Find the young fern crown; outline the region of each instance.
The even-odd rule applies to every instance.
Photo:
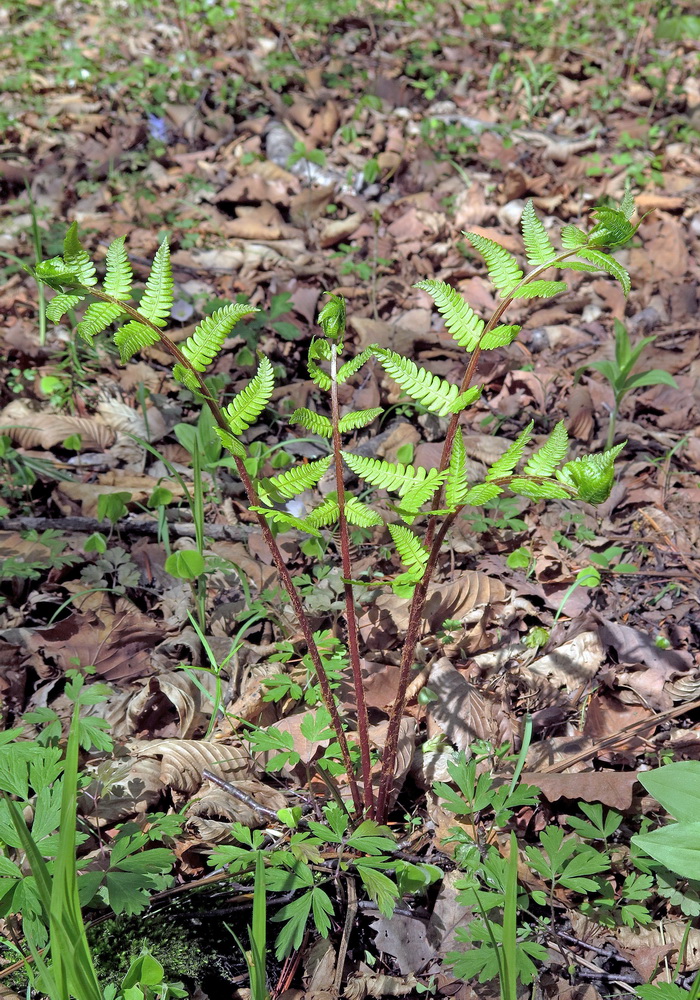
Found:
[[[405,569],[394,583],[399,593],[409,593],[426,571],[430,551],[412,528],[418,517],[454,519],[464,507],[486,505],[506,491],[534,499],[570,499],[600,504],[609,496],[614,476],[613,464],[623,445],[567,462],[568,436],[562,421],[556,424],[545,441],[526,457],[535,424],[531,421],[478,483],[470,480],[463,435],[459,426],[460,414],[479,399],[484,386],[471,384],[479,353],[512,343],[521,327],[499,321],[513,299],[548,298],[566,289],[566,283],[550,273],[566,270],[604,271],[619,281],[626,295],[631,287],[628,273],[607,251],[625,244],[638,228],[629,222],[634,205],[628,192],[618,209],[600,208],[593,211],[594,224],[588,232],[569,224],[561,230],[561,249],[557,249],[529,201],[522,215],[522,235],[529,271],[523,271],[516,257],[494,241],[472,232],[464,234],[483,258],[500,300],[490,320],[482,319],[453,287],[443,281],[428,278],[415,285],[430,294],[450,336],[467,354],[466,373],[461,385],[449,382],[393,351],[375,344],[340,364],[345,348],[345,301],[332,294],[318,316],[322,334],[310,343],[307,362],[309,376],[321,392],[331,395],[330,416],[305,407],[293,411],[289,422],[332,443],[332,454],[252,484],[251,509],[277,529],[295,528],[313,535],[341,520],[364,528],[381,526],[387,517],[356,497],[329,491],[305,517],[293,516],[282,505],[300,494],[315,488],[338,460],[367,487],[389,494],[389,530]],[[54,323],[88,296],[93,297],[76,329],[87,342],[114,324],[120,324],[113,337],[124,364],[138,351],[160,342],[174,358],[173,377],[213,411],[218,437],[237,460],[246,458],[245,435],[269,404],[274,388],[273,365],[261,354],[255,376],[224,408],[212,397],[204,377],[237,323],[257,310],[245,304],[228,304],[203,320],[183,344],[176,346],[164,332],[173,302],[173,278],[167,241],[158,248],[137,310],[131,303],[133,274],[121,236],[107,250],[104,281],[98,285],[95,266],[79,240],[75,223],[65,236],[63,256],[44,261],[31,270],[35,277],[57,291],[46,312]],[[342,439],[369,425],[383,413],[381,407],[339,414],[336,390],[369,363],[377,363],[411,400],[446,421],[445,447],[439,467],[430,469],[354,454],[342,447]]]

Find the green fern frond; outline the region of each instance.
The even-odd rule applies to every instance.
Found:
[[[597,272],[601,269],[595,265],[576,260],[567,260],[562,263],[561,267],[575,271],[593,272]]]
[[[532,480],[517,478],[513,478],[509,484],[509,489],[514,493],[518,495],[523,495],[533,500],[548,499],[572,499],[572,494],[563,487],[554,482],[536,482]]]
[[[509,345],[516,339],[521,329],[520,325],[500,325],[483,336],[480,346],[482,350],[487,350]]]
[[[318,483],[330,466],[333,457],[329,455],[321,459],[291,468],[276,476],[266,479],[261,486],[260,493],[270,494],[275,500],[284,499],[290,499],[311,488]]]
[[[47,318],[53,322],[58,323],[66,312],[82,301],[85,297],[85,294],[59,293],[51,299],[46,308],[46,312]]]
[[[530,421],[526,428],[520,433],[514,442],[510,445],[506,451],[488,470],[485,479],[488,482],[505,477],[511,474],[521,458],[526,445],[532,434],[532,430],[534,426],[534,421]]]
[[[346,496],[345,501],[345,514],[348,522],[356,526],[369,528],[384,524],[382,517],[370,507],[353,496]]]
[[[114,342],[119,349],[121,362],[125,364],[136,352],[157,342],[159,338],[157,333],[142,323],[135,321],[130,321],[122,327],[115,333]]]
[[[248,429],[255,421],[270,400],[274,387],[274,376],[271,362],[263,355],[260,359],[256,374],[247,386],[237,394],[228,406],[223,411],[232,433],[237,435]]]
[[[400,504],[395,508],[403,519],[408,523],[412,523],[419,511],[432,497],[448,476],[448,469],[437,473],[436,477],[418,483],[413,487],[409,489],[402,495]]]
[[[344,383],[353,375],[372,357],[373,352],[370,346],[341,366],[337,373],[337,381],[339,385]]]
[[[412,578],[418,579],[422,576],[428,561],[429,554],[425,547],[410,529],[401,525],[389,524],[388,527],[398,553],[404,566],[406,566]]]
[[[458,426],[453,444],[445,487],[445,499],[448,509],[453,510],[464,504],[468,490],[466,454],[462,430]]]
[[[523,469],[523,474],[536,477],[548,478],[553,475],[555,468],[563,461],[568,449],[568,434],[563,421],[559,421],[555,426],[545,444],[534,453],[528,460]]]
[[[550,239],[542,222],[535,212],[533,203],[530,198],[525,205],[521,219],[521,229],[524,243],[527,253],[527,260],[530,265],[535,266],[544,265],[556,257],[557,252]]]
[[[169,247],[167,240],[163,240],[155,256],[139,306],[139,311],[142,315],[156,326],[161,327],[166,326],[173,302],[173,281]]]
[[[219,352],[225,340],[239,320],[258,311],[255,307],[240,303],[234,303],[223,307],[203,319],[181,347],[182,352],[197,371],[204,372]],[[173,369],[174,377],[192,388],[192,382],[196,387],[197,383],[192,377],[192,373],[183,365],[176,364]]]
[[[569,224],[562,228],[560,237],[563,248],[567,250],[576,249],[586,245],[588,238],[585,232],[575,225]]]
[[[411,465],[395,464],[372,458],[356,455],[343,451],[341,453],[348,467],[359,477],[365,480],[374,487],[397,493],[402,497],[410,491],[423,484],[433,486],[438,486],[446,475],[446,471],[441,473],[436,469],[426,470],[422,467],[416,468]]]
[[[339,516],[339,507],[336,493],[331,493],[323,501],[309,513],[305,519],[305,523],[309,524],[316,528],[325,527],[336,522]]]
[[[567,463],[561,470],[557,470],[556,477],[563,483],[576,489],[578,494],[578,499],[597,505],[605,501],[610,494],[614,480],[614,461],[624,447],[626,441],[600,454],[586,455]]]
[[[91,287],[97,283],[95,266],[79,240],[77,222],[73,222],[69,228],[64,239],[63,258],[66,270],[76,275],[83,287]]]
[[[76,327],[76,333],[91,344],[95,335],[103,331],[113,322],[123,314],[123,309],[117,304],[102,302],[94,302],[89,304],[81,320]]]
[[[600,251],[591,248],[579,249],[579,253],[585,260],[597,265],[600,270],[604,270],[619,281],[626,296],[629,294],[631,287],[631,280],[629,275],[625,268],[614,258]]]
[[[131,297],[132,291],[133,272],[125,248],[125,237],[118,237],[109,245],[106,256],[106,268],[103,288],[106,293],[115,298],[125,301]]]
[[[463,233],[483,256],[487,266],[489,277],[496,288],[504,297],[509,294],[522,279],[523,274],[515,257],[503,247],[491,240],[477,234],[469,232]]]
[[[242,444],[233,436],[217,426],[213,428],[220,440],[223,446],[234,456],[244,459],[246,456],[246,451]]]
[[[454,414],[459,413],[471,405],[481,396],[484,387],[482,383],[478,385],[473,386],[456,396],[450,407],[450,413]]]
[[[460,293],[445,282],[432,279],[426,279],[415,284],[414,287],[422,289],[428,292],[434,300],[436,308],[445,321],[446,328],[458,345],[465,348],[468,352],[472,352],[477,346],[485,324],[468,304]]]
[[[481,483],[471,488],[466,495],[463,501],[465,505],[476,506],[480,506],[486,504],[497,496],[503,493],[503,488],[493,483]]]
[[[517,299],[528,299],[538,297],[549,298],[567,289],[567,284],[563,281],[551,281],[539,280],[528,283],[522,286],[513,297]]]
[[[316,434],[329,439],[332,435],[332,425],[330,420],[326,416],[322,415],[303,407],[296,410],[289,418],[289,422],[293,424],[299,424]]]
[[[345,433],[368,426],[379,416],[383,413],[383,408],[377,407],[358,411],[344,415],[339,421],[339,432]]]
[[[454,412],[453,407],[460,395],[458,386],[450,383],[425,369],[419,367],[411,360],[387,349],[374,346],[373,350],[388,375],[412,398],[421,403],[429,410],[440,416],[445,416]]]
[[[631,224],[621,211],[603,206],[595,209],[592,215],[596,219],[596,223],[588,234],[588,245],[612,247],[620,246],[628,242],[635,233],[638,227]]]
[[[320,532],[306,519],[302,519],[295,517],[287,512],[271,508],[252,506],[249,510],[263,515],[266,520],[283,526],[285,528],[292,528],[303,531],[316,537],[321,537]]]
[[[627,183],[624,196],[620,204],[620,211],[627,220],[630,219],[635,210],[635,201],[632,192],[631,185]]]

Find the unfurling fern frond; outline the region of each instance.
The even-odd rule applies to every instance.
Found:
[[[84,287],[90,287],[96,284],[97,279],[95,266],[79,240],[77,222],[73,222],[69,228],[64,239],[64,248],[63,259],[66,271],[73,273]]]
[[[303,531],[316,537],[321,537],[319,531],[305,519],[298,518],[285,511],[270,508],[255,506],[251,506],[249,510],[262,515],[266,520],[282,526],[289,529],[295,529]]]
[[[538,297],[549,298],[567,289],[567,284],[563,281],[551,281],[539,280],[530,282],[522,286],[513,297],[517,299],[528,299]]]
[[[406,567],[411,578],[419,580],[423,573],[427,564],[429,554],[426,548],[409,528],[395,524],[389,524],[388,527],[402,562]]]
[[[364,350],[341,366],[337,373],[337,381],[339,385],[343,383],[360,369],[373,354],[371,347]]]
[[[509,345],[515,340],[521,329],[520,325],[500,325],[484,335],[480,344],[481,350],[486,350]]]
[[[166,325],[173,303],[173,281],[169,247],[167,240],[163,240],[155,256],[139,306],[139,313],[156,326],[161,327]]]
[[[271,362],[263,355],[260,359],[256,375],[244,389],[239,392],[223,411],[232,433],[237,435],[248,429],[254,422],[270,400],[274,387],[274,377]]]
[[[422,289],[428,292],[434,300],[436,308],[445,321],[445,326],[457,344],[465,348],[468,352],[472,352],[477,346],[485,324],[468,304],[460,293],[445,282],[432,279],[426,279],[415,284],[414,287]]]
[[[416,468],[411,465],[395,464],[376,459],[356,455],[343,451],[341,453],[348,467],[358,476],[377,488],[385,489],[402,497],[410,491],[424,484],[436,488],[443,480],[447,474],[436,469],[426,470],[422,467]]]
[[[382,407],[362,410],[344,415],[339,421],[339,431],[343,433],[362,428],[369,425],[379,416],[384,412]]]
[[[334,349],[330,343],[322,339],[317,338],[312,340],[308,350],[307,365],[307,369],[310,377],[322,390],[329,391],[331,387],[331,381],[330,376],[316,363],[320,360],[329,360],[331,351]]]
[[[372,349],[388,375],[412,398],[421,403],[429,410],[440,416],[445,416],[459,411],[469,404],[465,393],[460,396],[459,387],[418,366],[411,360],[392,351],[376,346]]]
[[[456,432],[451,454],[447,478],[445,484],[445,500],[447,506],[451,511],[464,504],[468,489],[466,454],[462,430],[458,427]]]
[[[89,304],[81,320],[76,327],[76,333],[91,344],[95,336],[104,330],[113,322],[123,315],[124,311],[120,305],[104,302],[94,302]]]
[[[520,460],[526,445],[531,436],[535,421],[531,421],[504,453],[488,470],[485,479],[488,482],[506,477],[510,475]]]
[[[122,327],[115,333],[114,342],[119,349],[121,362],[125,363],[138,351],[155,343],[160,339],[158,333],[142,323],[135,321],[130,321]]]
[[[502,296],[508,295],[523,278],[523,274],[515,257],[501,246],[493,241],[477,234],[468,232],[463,233],[483,256],[486,262],[490,279]]]
[[[564,460],[568,447],[568,434],[563,421],[559,421],[555,426],[545,444],[530,456],[523,469],[523,473],[528,476],[547,478],[552,476],[556,467]]]
[[[590,248],[585,248],[578,251],[580,256],[585,260],[598,266],[599,270],[604,270],[619,281],[626,296],[629,294],[631,287],[631,280],[629,275],[625,268],[614,258],[598,250]]]
[[[332,425],[330,420],[326,416],[322,415],[303,407],[296,410],[289,418],[289,422],[293,424],[299,424],[316,434],[323,437],[330,438],[332,435]]]
[[[133,272],[125,248],[125,237],[119,237],[112,242],[108,248],[106,256],[106,267],[103,290],[112,297],[125,301],[131,297],[132,291]]]
[[[326,472],[332,460],[332,456],[327,456],[322,459],[310,462],[304,465],[294,467],[274,477],[264,480],[260,487],[260,493],[271,496],[276,502],[282,499],[290,499],[311,488],[317,484]]]
[[[521,219],[521,227],[524,243],[527,253],[527,260],[530,265],[535,266],[544,265],[556,257],[557,252],[550,239],[542,222],[535,212],[531,198],[525,205]]]
[[[182,352],[198,372],[204,372],[219,352],[225,340],[239,320],[258,311],[255,307],[239,303],[235,303],[222,307],[203,320],[181,347]],[[199,384],[187,367],[178,363],[173,368],[174,377],[191,389],[197,389]]]
[[[626,441],[600,454],[586,455],[567,463],[562,469],[556,472],[557,480],[576,489],[579,499],[597,505],[605,501],[610,494],[614,479],[614,461],[624,447]]]

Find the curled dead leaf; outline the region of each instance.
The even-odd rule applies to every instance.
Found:
[[[168,739],[166,740],[144,741],[134,744],[134,752],[141,758],[161,758],[160,776],[164,786],[189,795],[196,793],[202,785],[202,770],[209,768],[226,781],[249,776],[252,770],[252,760],[247,750],[238,744],[228,745],[203,741]]]
[[[50,413],[43,411],[33,411],[22,400],[13,400],[0,414],[0,432],[9,435],[14,442],[27,449],[39,447],[48,450],[72,436],[79,436],[81,441],[81,450],[104,451],[115,441],[115,432],[97,419]]]

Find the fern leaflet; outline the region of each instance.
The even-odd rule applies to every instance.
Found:
[[[133,273],[125,248],[125,237],[118,237],[109,246],[106,256],[106,271],[103,286],[104,291],[112,297],[123,301],[131,298]]]
[[[600,251],[590,248],[579,250],[580,256],[594,264],[598,265],[599,269],[607,272],[619,281],[626,296],[629,294],[631,287],[631,282],[629,274],[623,266],[614,258]]]
[[[395,524],[389,524],[388,527],[402,562],[407,568],[411,577],[417,580],[422,576],[428,561],[429,553],[417,537],[409,528]]]
[[[566,455],[568,447],[568,435],[563,421],[558,421],[545,444],[530,457],[523,469],[524,475],[547,478],[553,475],[555,469],[562,461]]]
[[[537,280],[524,285],[515,293],[514,298],[519,299],[528,299],[538,297],[549,298],[567,289],[567,284],[563,281],[553,281]]]
[[[566,489],[557,483],[551,481],[547,482],[536,482],[532,480],[519,478],[513,478],[509,484],[509,488],[514,494],[526,496],[533,500],[548,499],[571,499],[571,492]]]
[[[248,509],[263,515],[265,519],[274,523],[279,524],[287,528],[293,528],[303,531],[316,537],[320,537],[320,532],[311,524],[309,524],[308,519],[301,519],[296,517],[285,511],[263,507],[253,506]]]
[[[339,506],[337,500],[337,495],[334,493],[326,497],[323,502],[311,511],[309,515],[305,518],[305,522],[316,528],[324,527],[334,523],[338,520],[339,514]]]
[[[450,510],[454,510],[459,506],[463,505],[468,491],[466,454],[462,430],[458,426],[452,449],[447,479],[445,485],[445,498],[447,506]]]
[[[482,350],[486,350],[508,345],[514,341],[522,328],[518,325],[500,325],[491,331],[485,334],[482,339],[480,346]]]
[[[246,304],[234,303],[219,309],[209,316],[204,318],[181,348],[182,352],[198,372],[204,372],[219,352],[226,338],[240,319],[259,310]],[[198,389],[198,384],[191,371],[178,362],[173,369],[173,374],[176,379],[191,388]]]
[[[328,438],[332,437],[332,425],[330,420],[326,416],[319,414],[304,407],[296,410],[289,418],[289,422],[299,424],[320,436]]]
[[[86,296],[83,294],[59,293],[51,299],[47,306],[46,311],[47,318],[53,322],[58,323],[66,312],[82,301]]]
[[[277,502],[280,498],[289,499],[294,497],[317,484],[329,467],[333,456],[329,455],[321,459],[302,465],[294,467],[274,477],[265,480],[260,489],[261,494],[271,494]]]
[[[411,490],[423,484],[437,486],[445,478],[446,472],[439,473],[437,469],[426,470],[422,467],[416,468],[410,465],[406,466],[400,463],[395,464],[376,459],[356,455],[343,451],[341,453],[348,466],[356,475],[365,480],[373,486],[397,493],[402,497]]]
[[[546,264],[556,257],[556,251],[548,235],[542,222],[535,212],[531,198],[526,204],[521,217],[521,227],[524,243],[527,253],[527,260],[530,265],[535,266]]]
[[[585,232],[578,227],[570,224],[562,228],[560,237],[563,248],[568,250],[575,249],[586,245],[588,238]]]
[[[511,474],[522,456],[525,447],[531,436],[535,421],[531,421],[527,426],[510,445],[506,451],[488,470],[485,478],[487,482],[505,477]]]
[[[173,301],[173,282],[169,246],[165,239],[156,253],[139,306],[139,311],[142,315],[156,326],[161,327],[165,326],[171,310]]]
[[[426,279],[415,284],[414,287],[422,289],[428,292],[434,300],[436,308],[445,321],[445,326],[457,344],[465,348],[468,352],[472,352],[477,346],[485,324],[457,291],[445,282],[432,279]]]
[[[429,410],[440,416],[444,416],[458,411],[453,408],[459,396],[459,387],[418,366],[412,361],[392,351],[374,346],[373,350],[388,375],[412,398],[421,403]]]
[[[114,342],[119,349],[121,363],[125,363],[138,351],[155,343],[160,339],[158,333],[140,322],[130,321],[122,327],[115,333]]]
[[[97,280],[95,266],[79,240],[77,222],[73,222],[69,228],[64,239],[64,248],[63,260],[67,271],[75,275],[85,288],[95,285]]]
[[[274,386],[274,377],[271,363],[266,357],[262,356],[259,362],[257,373],[247,386],[237,394],[229,405],[223,411],[232,433],[237,435],[248,429],[254,422],[270,400]]]
[[[437,473],[437,477],[420,482],[415,486],[405,492],[401,498],[401,503],[395,508],[403,519],[408,523],[412,523],[421,507],[430,499],[448,475],[448,469]]]
[[[471,232],[465,232],[464,234],[482,255],[486,261],[489,277],[496,288],[504,297],[509,294],[522,279],[523,275],[515,257],[498,244],[491,240]]]
[[[347,414],[340,419],[339,424],[339,432],[344,433],[367,426],[383,413],[383,408],[379,407],[354,412]]]
[[[81,321],[76,325],[76,333],[91,344],[94,336],[101,332],[122,315],[124,311],[120,305],[106,302],[93,302],[88,305]]]
[[[380,515],[370,507],[353,496],[347,496],[345,499],[345,515],[349,523],[361,527],[372,527],[382,525],[384,522]]]
[[[480,506],[487,503],[503,492],[503,488],[493,483],[481,483],[471,488],[466,495],[464,499],[464,504],[472,506]]]
[[[372,355],[373,352],[370,346],[341,366],[337,373],[337,381],[339,385],[343,383],[360,369]]]

